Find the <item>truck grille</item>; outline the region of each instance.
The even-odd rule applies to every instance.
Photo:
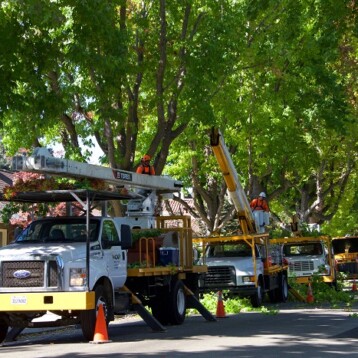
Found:
[[[209,265],[207,274],[205,276],[205,285],[206,287],[217,286],[234,286],[235,284],[235,277],[234,273],[235,271],[233,267],[229,266],[218,266],[210,267]]]
[[[309,271],[313,271],[314,269],[314,265],[312,261],[295,261],[297,262],[289,263],[289,270],[290,272]]]
[[[58,287],[58,269],[56,261],[50,260],[52,261],[4,261],[1,265],[1,287],[6,288],[22,288],[54,287]]]

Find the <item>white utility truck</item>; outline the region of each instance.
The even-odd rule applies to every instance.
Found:
[[[92,340],[94,335],[97,308],[103,303],[107,323],[114,319],[115,315],[122,315],[136,311],[153,330],[164,330],[163,324],[183,324],[187,308],[194,307],[209,321],[216,320],[196,299],[199,278],[206,271],[206,267],[193,265],[192,234],[189,217],[153,217],[156,196],[165,193],[174,193],[180,189],[181,183],[166,177],[143,175],[54,157],[45,149],[36,149],[32,156],[14,157],[13,169],[63,177],[99,179],[116,187],[137,188],[133,191],[126,190],[122,195],[119,191],[73,190],[26,191],[15,193],[9,200],[2,196],[0,200],[26,203],[73,202],[81,206],[85,215],[80,216],[46,217],[33,221],[10,245],[0,248],[0,342],[14,339],[25,328],[80,324],[85,339]],[[139,265],[129,267],[127,260],[132,247],[132,229],[158,228],[161,237],[144,237],[140,239]],[[107,215],[105,202],[124,199],[127,203],[127,213],[126,217],[112,218]],[[176,246],[177,258],[160,262],[160,248],[165,245],[166,239],[171,247]],[[50,311],[60,317],[55,321],[35,320]],[[94,216],[91,211],[100,202],[102,206],[102,216]],[[145,307],[151,307],[152,315]]]
[[[268,237],[260,225],[260,218],[255,218],[250,207],[248,200],[241,185],[234,165],[221,133],[217,129],[213,129],[210,136],[212,148],[227,185],[228,191],[237,212],[241,231],[240,235],[230,236],[220,236],[204,238],[195,238],[194,242],[202,244],[203,257],[200,262],[208,267],[208,272],[202,276],[199,282],[199,292],[203,293],[208,292],[226,290],[232,295],[243,297],[250,297],[253,306],[257,307],[261,305],[266,292],[272,302],[286,301],[288,296],[287,265],[283,265],[281,248],[271,244]]]
[[[336,285],[336,273],[332,248],[331,241],[328,236],[318,236],[316,237],[293,237],[272,239],[271,242],[282,246],[282,251],[284,260],[288,267],[289,276],[293,277],[297,283],[309,283],[313,275],[317,275],[321,277],[322,281],[332,285]]]

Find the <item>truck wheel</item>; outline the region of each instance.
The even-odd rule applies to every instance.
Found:
[[[5,339],[7,335],[8,329],[8,325],[2,320],[0,320],[0,343],[2,343]]]
[[[89,341],[93,339],[94,335],[97,316],[97,311],[100,304],[104,305],[103,306],[104,312],[107,324],[109,323],[108,318],[108,307],[111,307],[110,302],[107,296],[104,288],[102,285],[98,285],[95,289],[95,297],[96,307],[91,310],[81,311],[80,316],[80,322],[82,331],[84,338]]]
[[[280,280],[279,287],[277,293],[277,298],[279,302],[286,302],[288,298],[288,286],[287,277],[285,274],[281,273],[280,276]]]
[[[171,324],[175,325],[179,325],[183,323],[185,319],[186,311],[186,299],[184,290],[184,286],[182,281],[178,280],[173,283],[172,289],[170,294],[169,303],[169,320]]]
[[[258,285],[255,294],[250,297],[251,302],[252,306],[256,308],[261,306],[263,302],[264,296],[264,289],[263,284],[261,279],[259,279],[258,281]]]

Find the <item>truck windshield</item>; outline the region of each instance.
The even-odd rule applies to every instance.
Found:
[[[86,225],[84,220],[41,220],[32,222],[17,238],[15,243],[33,243],[40,242],[42,243],[47,242],[56,243],[79,242],[85,242],[87,238],[86,231]],[[90,241],[95,241],[98,236],[99,226],[99,221],[91,221],[89,229]]]
[[[211,257],[248,257],[252,256],[252,252],[251,248],[248,244],[244,243],[240,243],[236,244],[225,244],[211,245],[207,247],[207,252],[206,256],[210,258]]]
[[[322,255],[323,253],[323,248],[321,243],[302,243],[300,244],[285,244],[283,249],[284,255],[285,256],[298,256],[317,255]]]
[[[334,252],[334,254],[340,254],[348,252],[349,253],[354,253],[358,252],[358,237],[354,237],[348,238],[349,237],[342,239],[338,239],[332,240],[332,244]]]

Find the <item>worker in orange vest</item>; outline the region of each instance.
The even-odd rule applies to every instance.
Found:
[[[268,204],[266,200],[266,196],[265,192],[261,192],[258,197],[258,198],[253,199],[250,204],[252,211],[259,210],[265,211],[266,212],[270,212]]]
[[[252,210],[258,230],[259,233],[264,233],[265,231],[265,226],[270,224],[269,223],[270,219],[269,208],[268,204],[266,200],[266,194],[262,191],[257,198],[253,199],[250,204],[250,206]]]
[[[150,155],[146,154],[141,159],[141,163],[138,167],[136,171],[136,173],[140,174],[155,175],[155,170],[153,166],[150,163],[151,158]]]

